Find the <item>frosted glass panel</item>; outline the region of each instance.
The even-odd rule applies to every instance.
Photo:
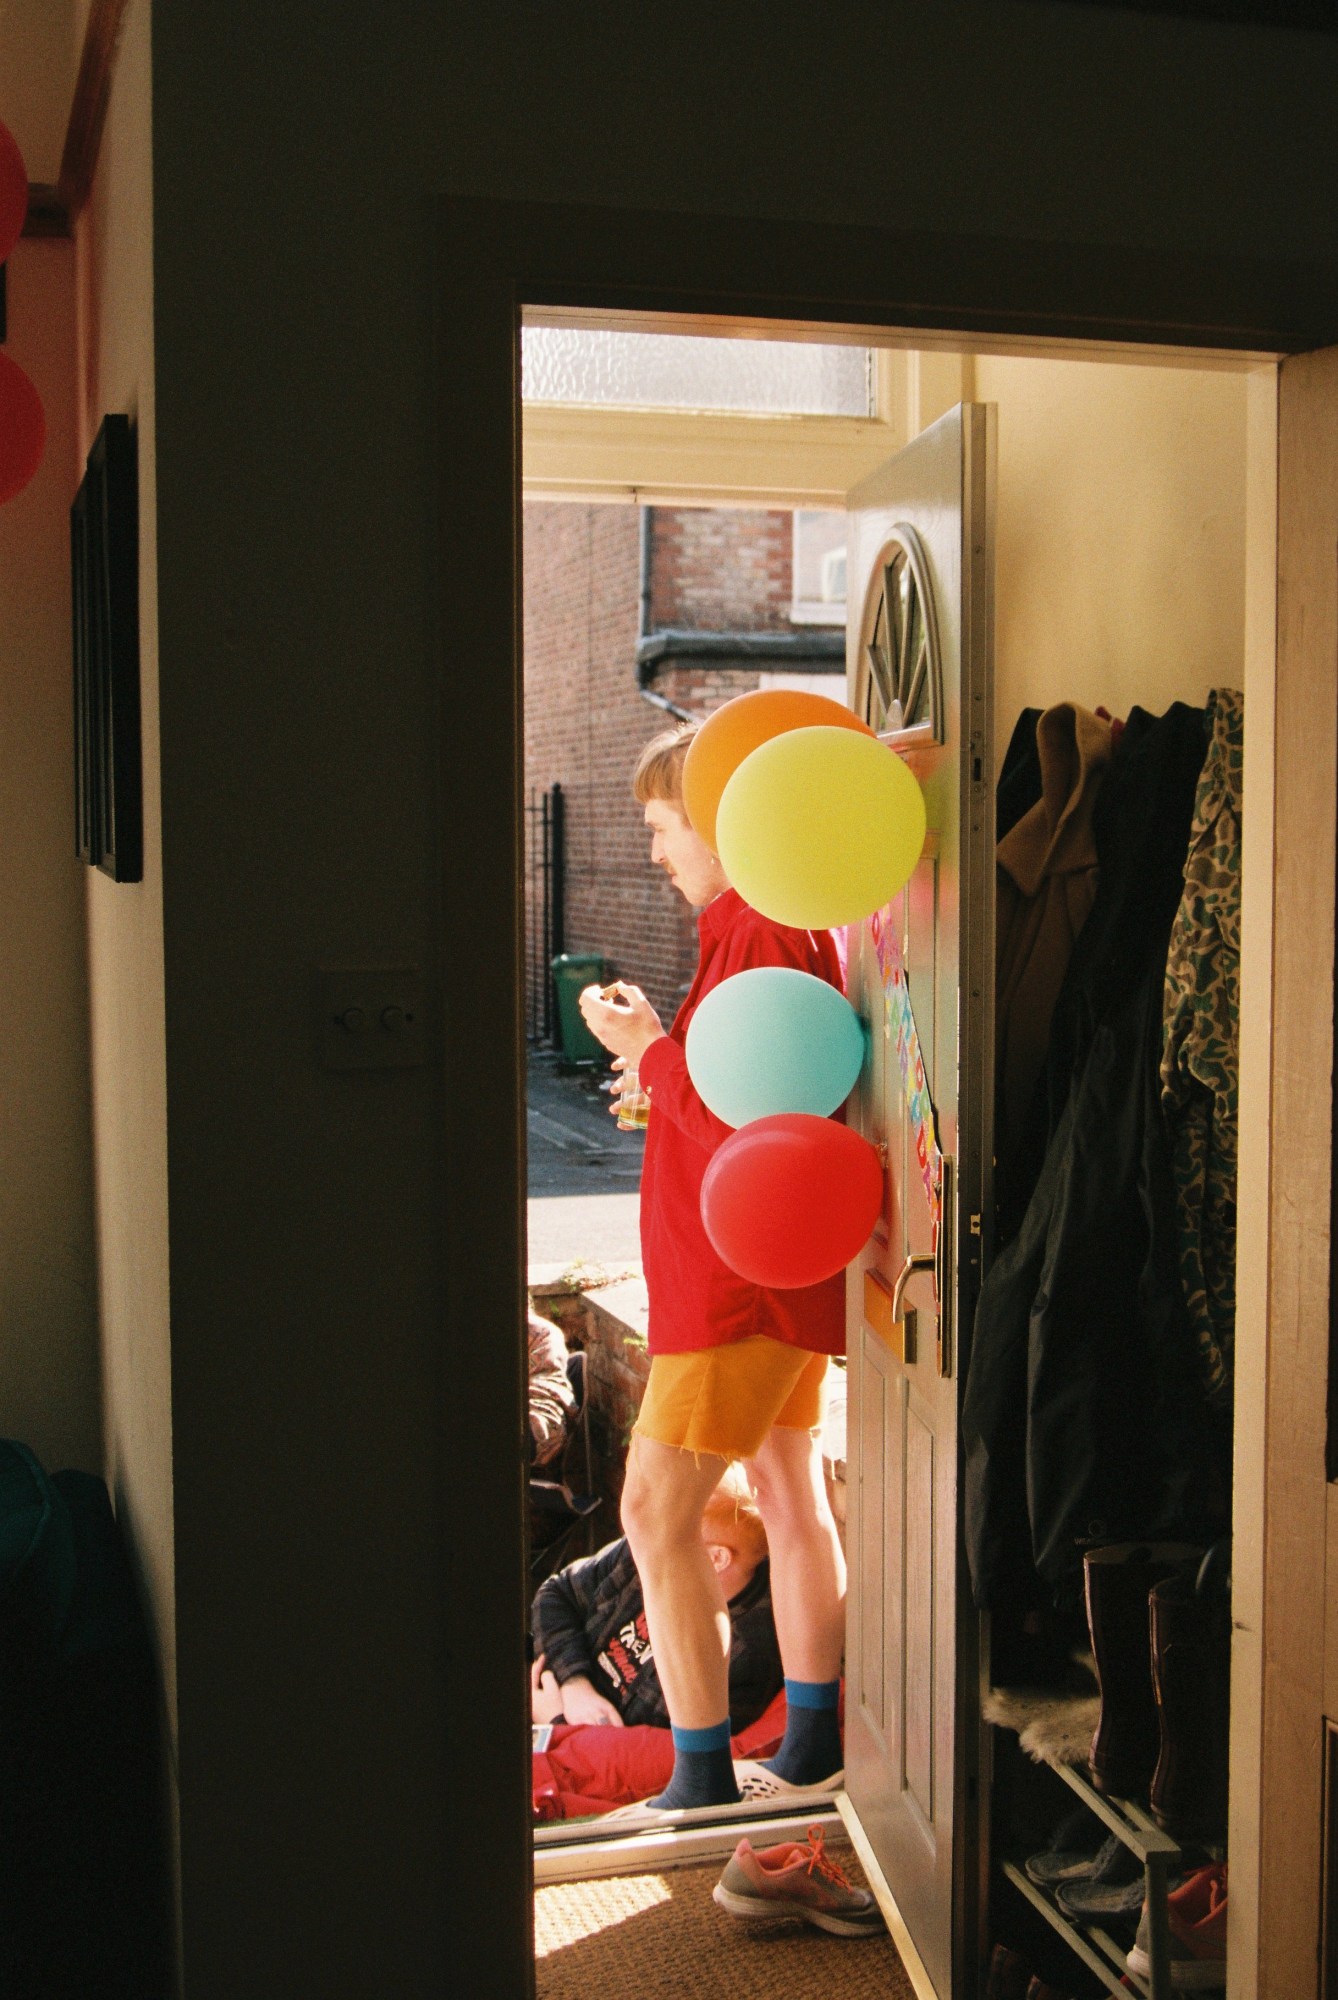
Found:
[[[873,416],[871,351],[859,347],[558,328],[525,328],[522,337],[522,391],[524,400],[535,403],[868,417]]]

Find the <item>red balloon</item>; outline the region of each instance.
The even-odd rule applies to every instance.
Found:
[[[0,121],[0,264],[7,260],[20,236],[27,213],[29,194],[27,172],[21,152],[9,128]]]
[[[45,415],[38,391],[24,370],[0,350],[0,504],[10,500],[26,486],[36,471],[43,455],[46,433]]]
[[[749,1281],[775,1289],[793,1289],[815,1284],[841,1270],[864,1246],[883,1206],[884,1180],[878,1154],[869,1142],[842,1124],[807,1113],[783,1113],[751,1121],[725,1140],[711,1157],[702,1184],[701,1211],[707,1235],[725,1264]]]

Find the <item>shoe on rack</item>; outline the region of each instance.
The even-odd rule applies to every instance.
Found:
[[[717,1906],[743,1921],[771,1921],[782,1918],[796,1918],[840,1937],[863,1937],[884,1933],[884,1919],[871,1892],[854,1886],[837,1863],[824,1853],[822,1829],[814,1826],[805,1843],[788,1842],[768,1849],[754,1850],[746,1837],[740,1841],[712,1894]]]
[[[1001,1944],[996,1944],[992,1950],[983,2000],[1025,2000],[1031,1976],[1027,1963],[1021,1954]]]
[[[1167,1912],[1170,1937],[1170,1985],[1176,1993],[1219,1990],[1226,1985],[1227,1867],[1219,1863],[1199,1868],[1167,1896]],[[1143,1980],[1150,1977],[1150,1927],[1145,1906],[1135,1942],[1127,1957],[1128,1969]]]
[[[829,1802],[840,1789],[844,1778],[843,1768],[813,1785],[794,1785],[784,1780],[758,1760],[735,1759],[734,1773],[742,1801],[752,1803],[761,1800],[773,1801],[780,1807],[802,1807]]]
[[[1055,1891],[1055,1899],[1060,1911],[1073,1922],[1109,1925],[1122,1922],[1131,1927],[1140,1915],[1144,1900],[1144,1877],[1141,1867],[1133,1879],[1122,1882],[1073,1882],[1060,1884]],[[1125,1929],[1125,1941],[1129,1936],[1129,1928]]]
[[[1126,1852],[1117,1836],[1110,1834],[1097,1849],[1084,1852],[1078,1850],[1050,1849],[1026,1859],[1024,1869],[1029,1879],[1039,1886],[1055,1889],[1061,1884],[1092,1880],[1115,1862],[1119,1852]]]
[[[1080,1806],[1062,1820],[1055,1828],[1045,1849],[1026,1858],[1024,1866],[1028,1878],[1038,1886],[1051,1887],[1060,1882],[1088,1874],[1105,1854],[1110,1843],[1104,1823],[1087,1806]]]
[[[1074,1877],[1054,1885],[1055,1900],[1066,1916],[1078,1922],[1097,1922],[1122,1916],[1135,1922],[1143,1905],[1144,1870],[1136,1855],[1113,1835],[1092,1868],[1080,1877]]]

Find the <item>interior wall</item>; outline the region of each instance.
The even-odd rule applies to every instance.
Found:
[[[93,192],[79,227],[79,464],[106,414],[129,414],[136,438],[139,487],[139,604],[144,833],[144,880],[129,885],[84,868],[91,975],[92,1111],[96,1152],[96,1221],[100,1296],[103,1453],[106,1473],[155,1633],[165,1703],[172,1811],[177,1797],[175,1595],[166,1149],[167,1131],[158,672],[156,448],[153,321],[150,0],[129,0]]]
[[[68,512],[76,462],[74,255],[69,243],[22,240],[8,262],[8,355],[27,371],[42,396],[48,426],[44,458],[29,486],[0,510],[0,798],[0,1021],[0,1328],[0,1401],[4,1432],[29,1444],[48,1467],[101,1468],[88,1086],[87,967],[82,868],[74,856]]]
[[[441,1251],[448,1189],[470,1173],[510,1230],[512,1103],[494,1068],[492,1118],[443,1120],[440,1078],[425,1070],[350,1078],[321,1071],[313,1053],[310,976],[320,963],[438,964],[452,1070],[466,1071],[512,977],[507,926],[443,938],[440,888],[512,837],[496,813],[442,853],[438,738],[461,768],[498,770],[509,651],[485,607],[510,558],[498,468],[465,454],[438,463],[436,340],[476,273],[434,264],[439,196],[458,193],[804,223],[838,241],[858,223],[930,233],[951,247],[962,283],[1040,245],[1148,253],[1163,271],[1217,255],[1331,270],[1338,256],[1337,43],[1090,8],[948,0],[937,8],[839,0],[767,38],[752,11],[689,0],[672,17],[622,7],[453,9],[243,0],[227,10],[161,8],[154,17],[154,250],[165,1033],[184,1926],[191,1995],[429,1994],[456,1973],[463,1939],[496,1941],[495,1907],[462,1896],[455,1820],[468,1744],[504,1745],[522,1710],[519,1607],[479,1625],[476,1538],[471,1566],[446,1567],[439,1370],[502,1437],[520,1398],[509,1328],[467,1322]],[[448,1629],[479,1663],[466,1713],[448,1713],[439,1664]],[[487,1879],[522,1942],[518,1869],[510,1860]],[[149,1340],[159,1341],[166,1271],[155,1250]],[[852,89],[852,75],[882,76],[896,47],[896,87]],[[149,1371],[144,1423],[158,1425],[157,1374]],[[815,169],[812,133],[840,132]],[[702,281],[732,282],[706,254]]]
[[[1244,687],[1246,377],[1208,370],[977,356],[971,365],[971,395],[998,404],[998,482],[996,520],[996,744],[1000,763],[1020,709],[1073,699],[1123,717],[1135,703],[1158,713],[1176,699],[1199,704],[1215,686]]]

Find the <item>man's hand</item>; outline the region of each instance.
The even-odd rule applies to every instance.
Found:
[[[623,1718],[614,1704],[600,1694],[590,1681],[582,1676],[576,1676],[562,1684],[560,1692],[561,1709],[568,1723],[576,1724],[624,1727]]]
[[[660,1019],[642,991],[633,985],[620,981],[614,986],[602,989],[597,984],[584,989],[578,999],[585,1023],[598,1041],[616,1057],[622,1057],[629,1064],[638,1064],[646,1048],[666,1033]],[[605,993],[618,994],[618,1001],[605,999]]]
[[[531,1708],[532,1722],[545,1723],[553,1721],[558,1715],[565,1715],[561,1690],[552,1671],[545,1669],[545,1656],[541,1653],[531,1666]]]

